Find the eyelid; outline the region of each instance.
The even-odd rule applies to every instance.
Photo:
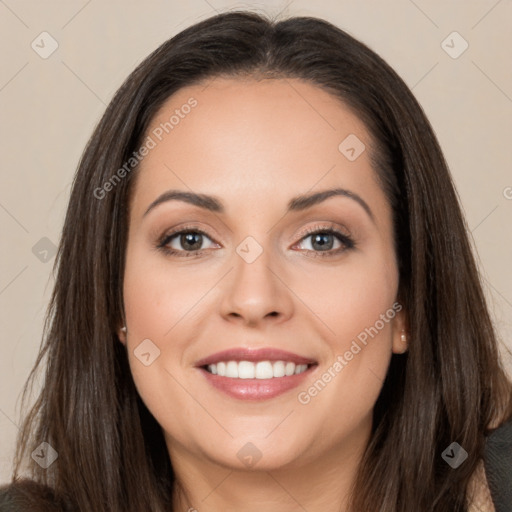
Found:
[[[212,236],[217,240],[223,238],[211,227],[203,228],[196,222],[192,221],[190,223],[186,223],[180,224],[171,229],[168,229],[163,232],[163,234],[157,237],[159,241],[161,241],[172,236],[180,233],[184,231],[192,231],[200,233],[213,240]],[[213,234],[209,233],[209,231],[213,231]]]
[[[312,227],[310,226],[302,229],[298,234],[294,236],[294,239],[298,237],[300,241],[306,236],[316,233],[319,230],[331,230],[339,232],[348,238],[352,238],[350,234],[346,229],[339,228],[336,223],[329,221],[317,221],[316,225]],[[186,231],[192,231],[200,233],[209,238],[212,239],[212,235],[208,233],[206,229],[201,228],[199,225],[192,222],[193,223],[186,223],[175,227],[170,230],[166,230],[158,239],[161,241],[179,233]],[[216,232],[213,236],[219,239],[220,237]],[[322,222],[326,222],[326,224],[322,224]]]
[[[330,221],[317,221],[317,224],[311,227],[307,227],[301,230],[297,236],[299,236],[300,240],[306,236],[316,233],[323,230],[327,231],[331,231],[338,232],[347,238],[351,238],[350,234],[346,228],[342,228],[334,222]],[[325,222],[325,224],[321,223]]]

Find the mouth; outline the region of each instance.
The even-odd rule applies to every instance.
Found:
[[[276,349],[245,349],[236,348],[214,354],[197,362],[196,366],[202,373],[210,385],[233,398],[245,400],[262,400],[269,399],[282,394],[296,387],[310,375],[318,365],[316,360],[296,354]]]
[[[211,374],[236,379],[270,379],[301,374],[307,370],[313,364],[296,364],[290,361],[260,361],[256,362],[248,361],[232,361],[223,361],[201,367]]]

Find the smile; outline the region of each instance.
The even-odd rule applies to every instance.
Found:
[[[307,364],[296,364],[290,361],[261,361],[257,362],[245,361],[222,361],[215,364],[207,365],[206,369],[212,374],[235,379],[264,379],[281,378],[287,376],[291,376],[295,374],[300,374],[306,371],[309,365]]]
[[[217,390],[230,397],[240,400],[259,401],[272,399],[304,384],[304,380],[312,376],[312,373],[318,368],[318,364],[295,366],[293,374],[276,377],[274,371],[274,365],[270,365],[270,361],[262,361],[256,364],[252,363],[253,369],[244,370],[242,364],[242,376],[245,371],[250,372],[254,371],[256,376],[258,366],[261,364],[263,369],[258,373],[259,377],[246,377],[252,373],[245,373],[245,377],[235,377],[223,376],[213,373],[204,367],[199,368],[209,388]],[[241,361],[237,363],[230,360],[227,364],[222,362],[217,363],[217,372],[220,366],[222,372],[224,363],[226,370],[230,362],[236,364],[232,371],[238,370],[239,364],[247,361]],[[282,371],[282,367],[278,363],[277,368],[277,375],[281,375]],[[282,361],[281,362],[286,369],[286,364]],[[294,395],[291,399],[295,399]]]

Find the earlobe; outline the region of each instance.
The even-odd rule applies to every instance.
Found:
[[[394,343],[393,346],[393,352],[399,354],[405,353],[408,349],[408,338],[405,329],[404,329],[398,334],[400,334],[399,339],[399,343]]]
[[[127,330],[126,326],[124,326],[119,329],[117,334],[119,339],[122,344],[126,344],[126,336]]]
[[[393,353],[399,354],[403,354],[408,350],[409,342],[409,337],[405,311],[401,311],[394,319],[393,340],[393,345],[392,349]]]

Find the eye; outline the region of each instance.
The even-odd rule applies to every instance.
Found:
[[[210,237],[203,231],[197,228],[187,228],[167,234],[162,238],[157,247],[167,254],[188,257],[200,254],[205,249],[203,245],[205,238],[211,241]]]
[[[356,245],[352,238],[338,230],[331,226],[318,226],[308,229],[302,236],[297,246],[316,257],[326,257],[335,256],[349,249],[353,249]],[[220,247],[205,232],[195,226],[190,226],[164,235],[156,246],[167,255],[183,257],[199,256],[209,248],[202,247],[206,238],[215,246]],[[306,239],[311,239],[310,248],[301,247]],[[338,248],[333,249],[333,245],[337,242],[339,244]]]
[[[307,248],[305,250],[316,254],[313,256],[328,257],[337,255],[347,250],[355,248],[355,241],[347,235],[336,229],[331,226],[327,227],[317,226],[306,231],[306,235],[301,238],[301,242],[297,245],[303,245],[305,240],[311,239],[310,243],[311,249]],[[333,246],[336,242],[337,241],[340,246],[333,250]]]

